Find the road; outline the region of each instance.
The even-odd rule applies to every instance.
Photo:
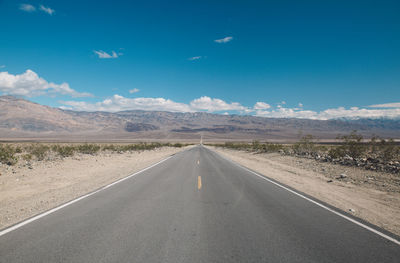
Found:
[[[174,262],[377,262],[400,262],[400,246],[270,182],[234,164],[202,146],[196,146],[136,175],[0,236],[0,262]]]

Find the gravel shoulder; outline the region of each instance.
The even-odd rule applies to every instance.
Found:
[[[353,215],[389,231],[400,236],[400,177],[396,175],[379,172],[369,171],[356,167],[350,167],[328,163],[323,163],[310,159],[288,156],[284,156],[277,153],[265,153],[261,154],[207,146],[208,147],[226,157],[242,165],[316,198]]]
[[[187,148],[164,147],[153,150],[139,152],[113,153],[102,152],[96,155],[88,155],[76,154],[75,156],[53,161],[40,161],[29,164],[19,164],[15,166],[0,166],[0,229],[4,228],[30,217],[50,209],[68,201],[92,191],[119,179],[123,178],[180,151]]]

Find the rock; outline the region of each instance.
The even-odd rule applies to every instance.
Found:
[[[349,211],[349,212],[354,213],[355,213],[355,210],[350,208]]]
[[[343,173],[344,174],[340,174],[339,178],[342,179],[349,177],[347,175]]]
[[[326,182],[329,183],[330,183],[334,181],[332,180],[331,179]]]

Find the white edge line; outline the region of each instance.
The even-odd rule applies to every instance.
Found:
[[[97,193],[114,185],[126,180],[147,170],[153,168],[153,167],[162,163],[173,157],[173,155],[172,155],[154,164],[134,173],[107,185],[100,188],[99,189],[82,196],[79,197],[61,205],[42,213],[14,225],[1,231],[0,232],[0,236],[2,236],[25,225],[37,220],[41,218],[57,211],[72,204]]]
[[[278,183],[264,176],[257,173],[226,157],[208,148],[210,150],[216,153],[223,158],[243,169],[255,175],[260,178],[265,180],[294,194],[312,203],[341,217],[370,231],[394,243],[398,245],[400,245],[400,241],[385,234],[356,220],[336,211],[322,204],[303,195]]]

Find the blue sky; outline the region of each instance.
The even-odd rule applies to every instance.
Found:
[[[39,1],[0,1],[0,93],[22,96],[41,104],[78,110],[99,110],[114,111],[132,109],[186,111],[205,111],[219,113],[249,114],[270,117],[293,117],[325,119],[343,117],[400,117],[400,1],[162,1]]]

